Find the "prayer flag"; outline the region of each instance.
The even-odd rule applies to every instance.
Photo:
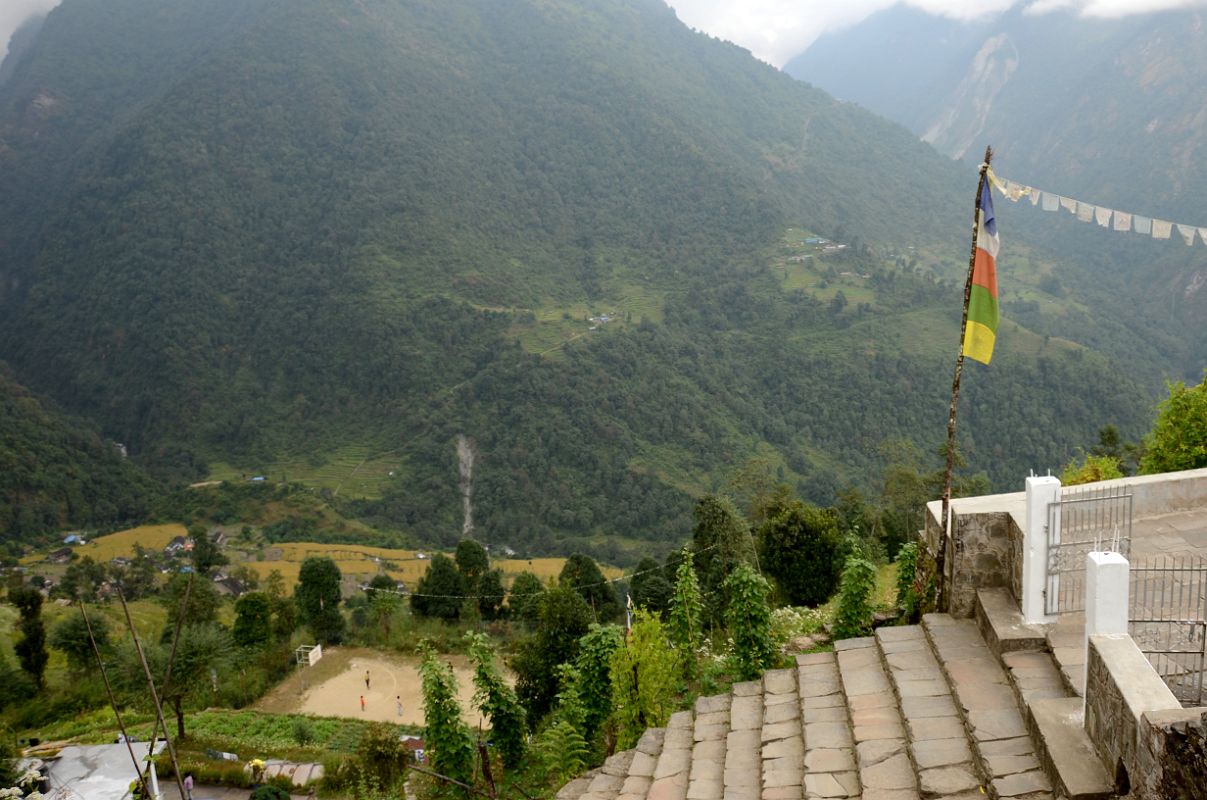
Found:
[[[996,259],[1000,246],[989,180],[983,184],[978,218],[977,239],[967,320],[962,351],[965,356],[985,364],[990,362],[994,348],[999,319],[998,289],[996,275]]]
[[[1176,226],[1178,231],[1182,236],[1187,246],[1193,245],[1196,234],[1196,228],[1193,226],[1178,224]]]

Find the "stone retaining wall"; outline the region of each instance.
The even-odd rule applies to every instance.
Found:
[[[1005,510],[957,514],[954,519],[953,541],[949,543],[945,568],[947,580],[949,605],[946,611],[956,617],[971,617],[975,612],[977,590],[987,588],[1009,588],[1018,596],[1021,592],[1021,530],[1011,514]],[[928,550],[933,556],[942,540],[942,530],[935,515],[928,514],[925,537]],[[1014,566],[1016,546],[1018,554],[1018,567]],[[1014,588],[1017,579],[1020,588]]]
[[[1172,797],[1187,800],[1207,800],[1207,709],[1184,709],[1128,635],[1097,635],[1090,637],[1087,666],[1085,728],[1108,773],[1116,776],[1121,794],[1128,789],[1139,800],[1165,800]]]

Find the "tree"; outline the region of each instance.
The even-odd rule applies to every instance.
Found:
[[[527,731],[524,711],[513,688],[506,682],[496,664],[496,654],[485,635],[470,631],[466,635],[470,659],[474,666],[475,704],[483,715],[491,719],[491,738],[506,767],[515,768],[523,761]]]
[[[107,570],[106,565],[96,563],[90,555],[68,565],[59,589],[61,593],[74,600],[83,600],[87,602],[95,602],[97,598],[96,593],[99,586],[107,579]]]
[[[459,616],[463,598],[467,594],[463,577],[451,559],[444,555],[437,553],[431,559],[427,572],[417,583],[415,592],[411,598],[412,609],[421,616],[439,618],[448,622],[455,621]]]
[[[32,679],[39,690],[43,687],[45,667],[49,657],[46,647],[46,635],[41,613],[43,599],[41,593],[34,589],[26,587],[17,587],[9,590],[9,600],[17,607],[20,617],[19,629],[22,637],[14,644],[14,650],[21,667]]]
[[[403,597],[398,593],[396,583],[390,576],[383,574],[377,574],[370,580],[368,588],[368,613],[379,630],[382,644],[388,642],[391,621],[402,606]]]
[[[557,666],[571,662],[577,657],[579,640],[586,633],[593,619],[591,611],[579,594],[571,586],[559,585],[543,594],[541,599],[540,621],[534,634],[520,643],[516,657],[512,660],[512,667],[517,676],[516,686],[517,694],[527,710],[529,723],[533,725],[548,713],[558,690]]]
[[[298,625],[298,608],[292,598],[286,596],[284,578],[279,570],[273,569],[265,580],[265,593],[269,596],[272,609],[272,630],[274,638],[278,641],[288,640]]]
[[[219,546],[210,535],[203,525],[195,525],[188,529],[194,545],[189,555],[195,570],[202,577],[209,577],[215,568],[228,564],[229,560],[221,551]]]
[[[1153,428],[1145,439],[1146,450],[1140,464],[1140,474],[1146,474],[1193,469],[1207,466],[1207,370],[1204,370],[1204,380],[1197,386],[1188,388],[1181,381],[1168,385],[1169,397],[1160,404],[1157,418]]]
[[[458,686],[451,667],[439,661],[434,650],[425,642],[421,649],[423,656],[421,668],[423,703],[426,726],[425,741],[432,767],[437,773],[470,784],[473,779],[474,748],[469,731],[462,720],[458,697]]]
[[[740,680],[753,680],[774,663],[775,647],[771,634],[771,612],[769,602],[770,588],[766,580],[749,565],[742,564],[724,581],[728,600],[725,617],[729,631],[734,643],[734,656],[737,667],[737,675]]]
[[[679,649],[686,679],[692,680],[696,677],[697,667],[697,653],[703,637],[701,616],[702,610],[699,585],[690,549],[684,548],[682,560],[679,565],[671,603],[670,624],[669,629],[671,641]]]
[[[785,600],[792,605],[818,606],[824,603],[835,591],[842,569],[843,545],[835,514],[796,500],[774,511],[759,530],[760,561],[766,572],[774,578]]]
[[[147,596],[153,593],[156,587],[156,568],[155,561],[151,554],[143,548],[141,544],[135,542],[134,549],[134,555],[129,565],[123,568],[111,568],[121,587],[123,594],[127,600],[136,600]]]
[[[706,615],[715,622],[722,617],[726,603],[722,588],[725,577],[740,564],[753,561],[754,549],[749,526],[728,498],[715,495],[705,495],[697,501],[694,510],[693,546],[695,565],[704,597],[708,599],[705,604]]]
[[[87,673],[96,667],[96,658],[88,632],[88,626],[82,615],[70,614],[57,624],[51,631],[49,639],[50,646],[64,653],[70,669],[76,673]],[[97,647],[103,654],[107,653],[111,646],[109,623],[102,616],[94,616],[89,619]]]
[[[182,626],[169,682],[166,675],[173,643],[169,640],[157,643],[143,643],[143,650],[163,704],[171,707],[176,717],[178,738],[185,739],[185,709],[188,704],[206,705],[214,699],[232,657],[233,643],[228,632],[216,623]],[[130,702],[147,707],[149,699],[145,675],[133,643],[124,642],[116,649],[115,658],[117,668],[110,671],[110,677],[116,681]]]
[[[325,644],[338,644],[343,640],[345,622],[339,608],[341,597],[340,586],[341,574],[337,566],[330,558],[311,556],[304,560],[299,572],[299,581],[293,594],[302,623],[309,627],[318,642]]]
[[[567,560],[559,576],[559,583],[570,585],[580,594],[600,621],[612,621],[619,617],[621,609],[615,590],[611,582],[607,581],[594,560],[584,554],[573,554]]]
[[[507,603],[512,616],[531,626],[537,625],[539,621],[541,598],[545,591],[545,586],[536,575],[528,571],[523,571],[515,578],[508,594]]]
[[[1060,476],[1061,484],[1065,486],[1081,485],[1106,480],[1124,477],[1120,461],[1112,456],[1099,456],[1092,453],[1087,453],[1079,464],[1075,458],[1065,465]]]
[[[165,585],[158,598],[159,603],[166,608],[168,616],[163,635],[168,636],[183,616],[183,625],[202,625],[216,622],[221,599],[211,581],[197,574],[176,573]],[[186,592],[188,597],[187,605],[185,601]]]
[[[486,550],[478,543],[471,539],[462,539],[457,545],[454,555],[454,559],[458,570],[464,578],[467,587],[475,587],[479,578],[489,570],[489,559]]]
[[[612,705],[617,724],[617,749],[630,749],[647,728],[664,726],[675,707],[676,686],[679,668],[676,662],[677,652],[669,646],[661,620],[655,615],[639,609],[636,613],[631,635],[622,647],[615,649],[611,663]]]
[[[269,644],[272,637],[272,610],[271,601],[267,594],[259,592],[250,592],[240,597],[235,604],[236,617],[232,633],[235,644],[244,648],[260,648]]]
[[[666,578],[660,565],[653,558],[645,557],[639,562],[630,581],[630,595],[634,605],[661,614],[668,608],[673,590],[671,584]]]
[[[501,570],[495,569],[486,572],[480,576],[478,583],[478,610],[482,618],[488,620],[494,620],[500,618],[506,591],[503,586]]]

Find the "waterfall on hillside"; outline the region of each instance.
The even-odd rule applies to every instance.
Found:
[[[457,438],[457,448],[460,477],[459,484],[463,502],[463,536],[470,537],[473,530],[472,503],[472,492],[473,470],[475,454],[473,448],[472,443],[466,436],[459,434]]]

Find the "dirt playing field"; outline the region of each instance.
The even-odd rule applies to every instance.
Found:
[[[388,654],[362,648],[330,648],[315,667],[299,669],[260,701],[255,707],[275,713],[302,713],[326,716],[350,717],[423,726],[425,722],[422,706],[421,680],[418,670],[420,662],[416,657]],[[441,659],[452,665],[459,687],[460,700],[466,723],[476,729],[482,719],[472,707],[473,684],[471,667],[463,655],[446,655]],[[402,701],[402,715],[397,714],[396,697]],[[366,670],[369,674],[369,687],[364,686]],[[362,712],[360,701],[362,695],[365,701]]]

